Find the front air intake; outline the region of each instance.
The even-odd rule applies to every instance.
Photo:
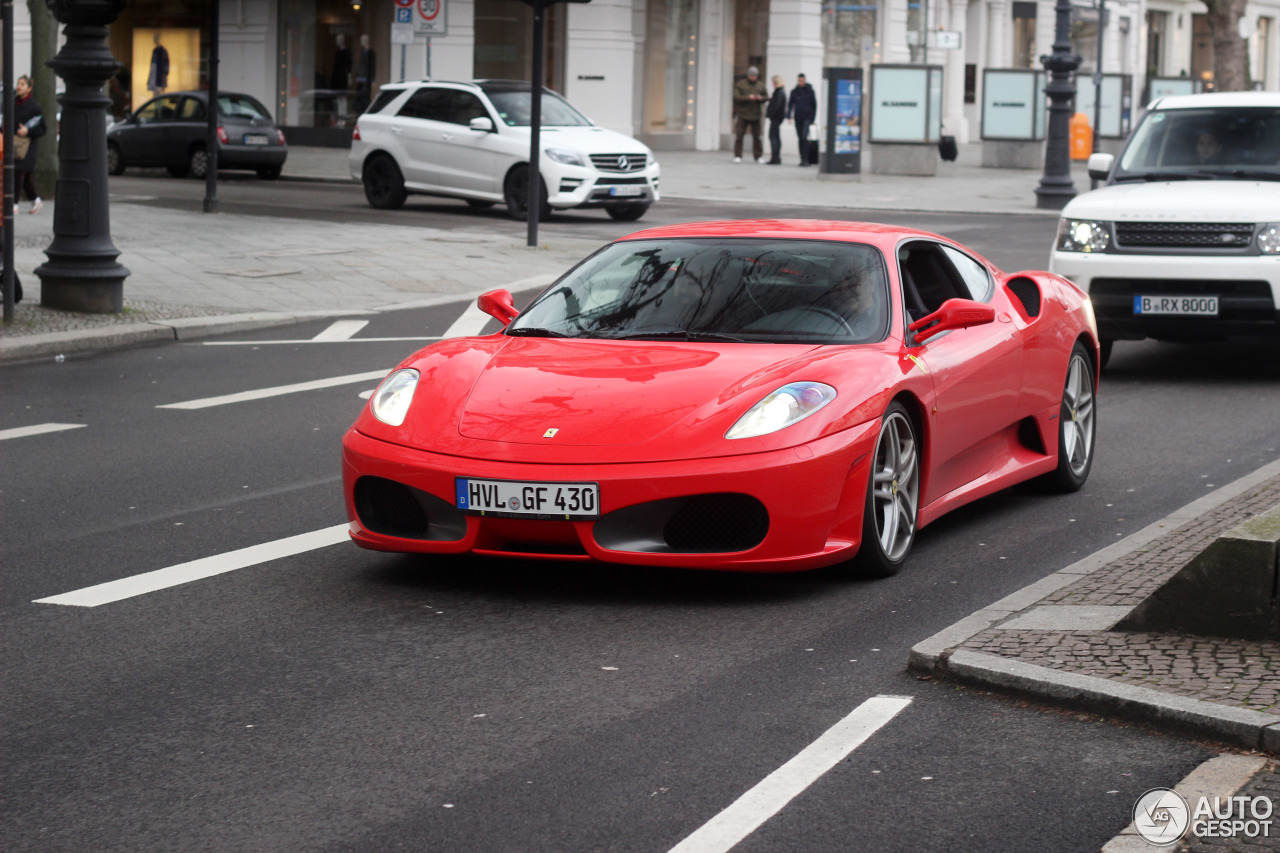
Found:
[[[365,475],[356,481],[353,491],[354,502],[360,524],[369,531],[382,535],[421,540],[454,541],[462,538],[466,532],[466,523],[464,515],[450,504],[433,495],[392,480]]]
[[[730,552],[747,550],[761,543],[768,530],[768,515],[763,505],[754,497],[740,494],[710,494],[691,497],[672,515],[663,528],[663,538],[673,551],[699,553]]]

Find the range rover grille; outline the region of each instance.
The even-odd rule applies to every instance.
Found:
[[[1193,249],[1242,250],[1249,248],[1253,238],[1254,228],[1253,223],[1178,223],[1156,222],[1117,222],[1115,226],[1117,246],[1123,248],[1176,248]]]

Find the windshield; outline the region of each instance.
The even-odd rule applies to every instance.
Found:
[[[530,90],[514,91],[487,91],[487,93],[502,121],[509,126],[531,126],[532,99]],[[541,101],[541,119],[540,126],[590,126],[591,122],[580,113],[559,95],[544,92]]]
[[[506,334],[568,337],[850,344],[881,340],[887,332],[889,299],[883,258],[876,248],[862,244],[818,241],[710,239],[644,240],[612,244],[577,267],[542,294],[507,328]]]
[[[1115,180],[1158,180],[1205,177],[1214,178],[1280,179],[1280,108],[1232,107],[1156,110],[1145,116],[1123,154]]]

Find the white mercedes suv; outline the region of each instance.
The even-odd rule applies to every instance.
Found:
[[[350,175],[362,181],[369,204],[376,208],[399,208],[410,193],[462,198],[475,208],[503,202],[514,219],[527,218],[532,95],[530,84],[521,81],[481,80],[472,82],[414,81],[387,85],[356,124],[349,160]],[[540,217],[568,208],[603,208],[615,220],[637,221],[659,197],[660,169],[649,148],[629,136],[596,126],[560,96],[544,88],[541,106],[540,152],[541,196]]]
[[[1120,156],[1092,154],[1087,165],[1093,179],[1106,179],[1106,186],[1073,198],[1063,210],[1049,268],[1089,292],[1097,319],[1104,364],[1115,340],[1151,338],[1170,340],[1213,340],[1238,335],[1280,333],[1280,92],[1238,92],[1166,97],[1153,102]]]

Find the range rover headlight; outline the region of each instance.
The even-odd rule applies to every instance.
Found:
[[[1262,227],[1256,239],[1259,249],[1263,255],[1273,255],[1280,254],[1280,223],[1269,223]]]
[[[801,420],[816,412],[836,397],[836,389],[822,383],[805,381],[793,383],[780,387],[766,396],[749,409],[728,431],[724,437],[731,439],[761,436],[780,430]]]
[[[1057,249],[1063,251],[1082,252],[1086,253],[1105,252],[1109,246],[1110,230],[1110,223],[1101,221],[1071,219],[1063,218],[1060,222],[1057,244]]]
[[[370,402],[371,410],[378,419],[392,426],[402,426],[409,409],[420,375],[417,370],[403,369],[394,372],[384,379],[373,395]]]
[[[547,148],[544,153],[552,160],[562,164],[578,166],[586,166],[582,156],[576,152],[564,149],[552,148]]]

